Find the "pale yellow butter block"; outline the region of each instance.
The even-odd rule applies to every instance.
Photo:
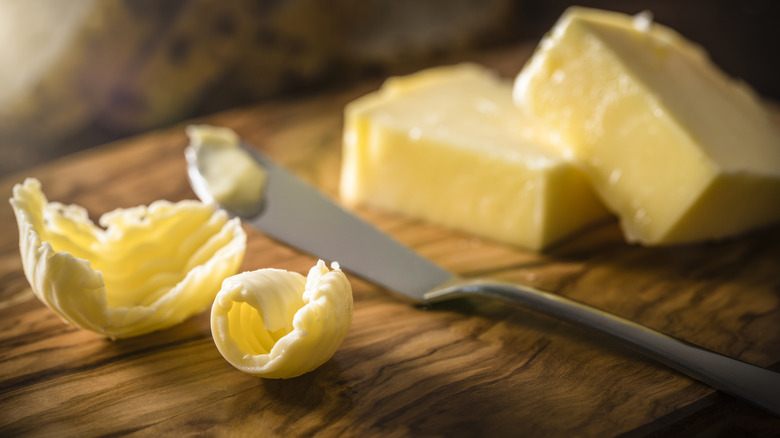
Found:
[[[542,249],[608,214],[593,192],[583,172],[569,162],[542,139],[547,132],[537,132],[531,124],[526,123],[513,102],[511,81],[504,81],[485,68],[470,63],[430,69],[408,76],[389,79],[378,91],[359,98],[346,107],[343,156],[340,193],[343,200],[353,204],[369,204],[498,241],[537,250]]]
[[[715,67],[701,48],[667,27],[654,23],[648,13],[632,16],[584,8],[571,8],[564,13],[515,80],[514,97],[518,106],[559,134],[562,146],[581,162],[604,202],[619,215],[627,240],[649,245],[675,244],[727,237],[780,220],[780,132],[757,96],[748,86],[732,79]]]

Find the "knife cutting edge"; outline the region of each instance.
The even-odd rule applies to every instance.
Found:
[[[496,298],[521,305],[566,321],[610,336],[653,359],[717,389],[749,402],[780,418],[780,373],[769,370],[725,356],[565,297],[531,287],[486,279],[462,279],[412,251],[372,225],[349,212],[311,186],[277,164],[257,149],[242,143],[241,148],[258,163],[266,176],[257,214],[240,216],[228,204],[219,206],[273,238],[309,254],[328,261],[336,261],[347,271],[406,297],[416,303],[425,304],[463,297],[480,296]],[[198,164],[198,155],[191,145],[185,152],[190,183],[197,196],[205,202],[214,202]]]

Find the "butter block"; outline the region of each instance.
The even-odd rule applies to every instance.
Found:
[[[600,197],[618,215],[627,240],[647,245],[679,244],[731,236],[780,220],[780,132],[760,100],[748,86],[727,76],[711,62],[704,50],[667,27],[654,23],[647,13],[634,16],[576,7],[566,10],[517,77],[513,93],[517,105],[556,134],[562,150],[582,163]]]
[[[593,192],[583,172],[544,141],[545,132],[539,133],[532,124],[524,123],[523,116],[512,100],[512,83],[501,79],[485,68],[469,63],[426,70],[404,77],[391,78],[377,91],[351,102],[346,108],[340,195],[346,203],[367,204],[422,219],[493,240],[536,250],[542,249],[591,223],[607,216],[608,212]]]

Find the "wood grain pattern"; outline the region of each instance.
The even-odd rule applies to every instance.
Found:
[[[494,302],[459,301],[427,309],[410,307],[386,292],[352,275],[356,315],[348,336],[334,357],[319,369],[293,380],[265,381],[236,371],[220,356],[211,339],[207,314],[199,315],[171,329],[132,339],[112,342],[68,326],[35,299],[22,273],[14,215],[8,206],[0,210],[0,436],[41,435],[66,436],[147,436],[199,434],[241,436],[638,436],[771,436],[780,430],[780,421],[602,338],[547,317]],[[380,211],[363,209],[357,212],[440,265],[467,276],[484,275],[525,283],[566,295],[729,355],[770,368],[780,365],[780,228],[774,227],[727,241],[679,247],[650,249],[625,244],[614,221],[603,223],[541,255],[519,250]],[[180,125],[61,159],[0,181],[0,192],[10,196],[12,186],[27,176],[38,177],[49,199],[85,206],[93,218],[113,208],[195,197],[187,184],[183,156],[186,138]],[[214,115],[203,121],[232,128],[331,196],[336,194],[340,158],[341,112],[345,103],[379,85],[374,81],[346,90],[303,99],[275,102]],[[248,247],[243,269],[274,267],[304,272],[316,261],[248,228]],[[529,54],[528,46],[479,55],[473,58],[511,76]]]

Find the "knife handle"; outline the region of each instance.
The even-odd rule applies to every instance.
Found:
[[[774,415],[780,417],[780,373],[769,370],[725,356],[688,342],[673,337],[620,317],[568,298],[531,287],[484,279],[452,281],[426,294],[425,301],[431,303],[462,297],[485,296],[500,299],[521,305],[566,321],[607,335],[621,341],[641,353],[712,387],[756,405]]]

